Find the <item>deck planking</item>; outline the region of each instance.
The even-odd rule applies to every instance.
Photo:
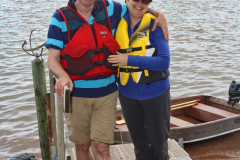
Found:
[[[135,160],[134,149],[134,147],[132,143],[127,144],[111,145],[110,146],[110,150],[111,160]],[[178,145],[178,144],[175,140],[171,139],[169,139],[168,142],[169,148],[168,152],[169,158],[169,160],[191,160],[188,153]],[[76,158],[76,154],[74,146],[73,148],[69,148],[71,156],[71,160],[77,160]]]

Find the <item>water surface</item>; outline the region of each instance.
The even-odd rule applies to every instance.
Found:
[[[232,80],[240,80],[240,75],[239,68],[240,60],[239,56],[240,50],[240,1],[234,0],[162,0],[151,3],[151,7],[164,13],[167,17],[170,36],[171,64],[170,70],[171,74],[170,78],[171,82],[171,94],[172,98],[180,98],[194,95],[209,94],[227,100],[228,96],[228,88]],[[21,48],[23,41],[29,39],[30,28],[36,30],[34,33],[33,46],[39,45],[45,42],[50,19],[54,11],[58,8],[67,4],[67,0],[40,0],[36,1],[30,0],[0,0],[0,7],[0,89],[0,159],[5,159],[20,153],[26,152],[34,155],[40,159],[40,154],[37,121],[32,78],[31,61],[35,58],[26,54]],[[213,140],[208,140],[185,147],[193,159],[215,158],[231,158],[240,157],[240,148],[238,143],[240,139],[240,132],[236,132]],[[45,62],[48,92],[49,91],[48,72],[46,65],[47,55],[43,56]],[[121,3],[125,0],[117,0]],[[195,152],[198,148],[199,152]]]

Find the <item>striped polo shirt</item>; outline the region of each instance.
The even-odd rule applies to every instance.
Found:
[[[82,80],[73,81],[74,85],[74,87],[73,91],[71,95],[76,97],[97,98],[105,96],[114,92],[117,90],[117,86],[115,80],[115,76],[113,75],[107,75],[103,76],[99,75],[100,76],[93,77],[88,79]],[[61,50],[68,44],[68,40],[67,27],[65,22],[62,16],[59,11],[56,11],[53,15],[51,19],[48,32],[47,41],[45,47],[48,48],[50,47],[56,49]],[[121,19],[125,14],[127,10],[126,5],[122,3],[120,3],[110,0],[105,0],[110,21],[113,35],[115,35],[115,31]],[[86,21],[91,25],[94,21],[94,17],[96,16],[96,11],[94,6],[90,19]],[[71,0],[75,8],[74,9],[76,10],[75,4],[75,0]]]

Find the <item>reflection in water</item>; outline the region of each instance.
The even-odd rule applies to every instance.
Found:
[[[240,42],[240,21],[239,17],[240,9],[240,1],[236,0],[203,0],[199,1],[195,0],[189,1],[162,0],[153,2],[151,7],[164,13],[168,20],[168,24],[170,35],[171,63],[170,71],[171,89],[172,98],[178,98],[203,94],[208,94],[228,100],[228,87],[233,79],[239,80],[240,75],[239,70],[240,58],[239,60]],[[35,103],[34,98],[31,68],[31,62],[34,58],[26,54],[21,48],[23,41],[29,39],[30,28],[35,29],[33,41],[33,46],[37,46],[45,42],[50,19],[53,13],[58,7],[66,5],[67,0],[41,0],[37,1],[27,0],[0,0],[0,19],[0,80],[0,159],[8,158],[19,153],[27,152],[40,158],[40,154]],[[240,139],[240,133],[238,132],[229,135],[185,146],[186,150],[194,157],[206,158],[215,158],[240,157],[239,147],[237,143]],[[46,67],[47,86],[49,89],[48,76],[48,68]],[[43,56],[46,66],[47,56]],[[201,148],[203,151],[195,152]],[[121,3],[125,0],[117,0]]]

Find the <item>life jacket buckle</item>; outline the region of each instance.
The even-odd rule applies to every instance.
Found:
[[[132,73],[133,72],[133,68],[126,68],[126,71],[124,72],[128,73]]]
[[[126,51],[128,53],[132,52],[133,49],[131,48],[127,48]]]
[[[93,54],[97,54],[103,52],[103,48],[100,48],[92,50],[92,52]]]

